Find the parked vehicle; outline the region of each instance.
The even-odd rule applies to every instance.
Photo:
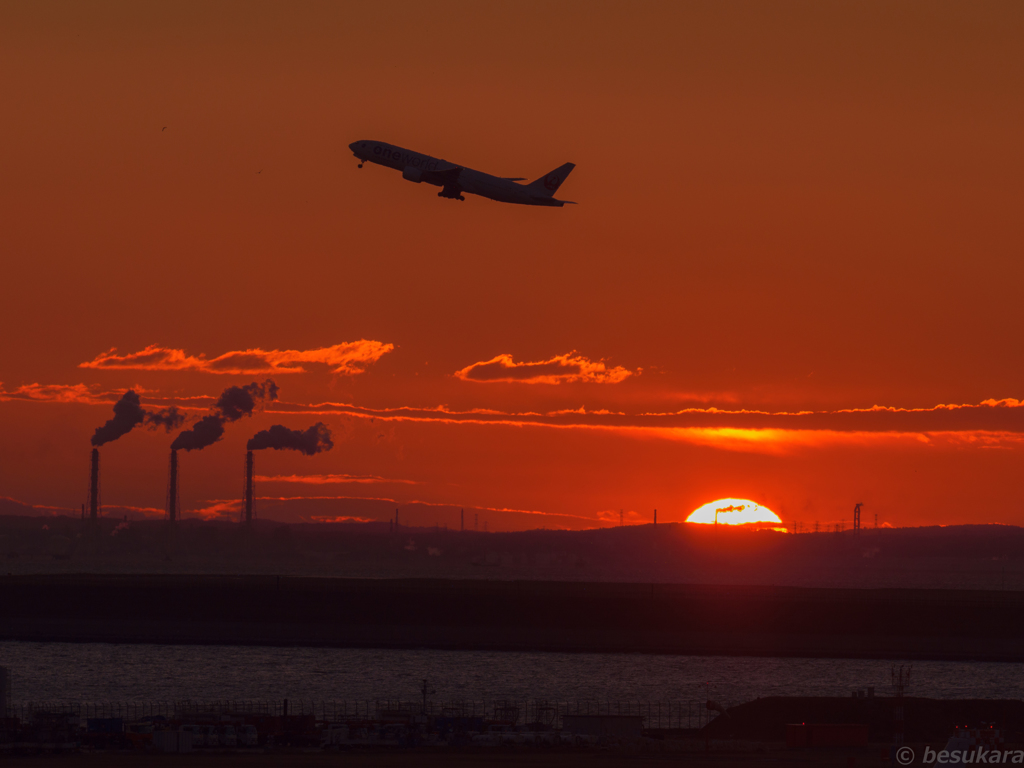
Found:
[[[154,727],[152,723],[130,723],[125,726],[125,737],[134,749],[142,749],[150,745],[153,740]]]
[[[321,747],[337,746],[348,741],[349,737],[349,728],[347,724],[338,724],[330,723],[321,731]]]
[[[217,730],[218,734],[218,742],[221,747],[236,747],[238,743],[237,734],[234,726],[230,724],[220,726]]]
[[[207,746],[205,726],[190,724],[186,724],[181,726],[180,730],[191,734],[191,744],[192,748],[201,748]]]
[[[258,733],[256,727],[252,725],[242,725],[237,728],[237,742],[238,746],[247,747],[254,747],[258,745]]]

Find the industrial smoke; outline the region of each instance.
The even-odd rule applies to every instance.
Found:
[[[277,450],[287,449],[299,451],[306,455],[314,455],[320,452],[330,450],[333,446],[331,430],[324,424],[319,422],[303,431],[293,430],[281,425],[274,425],[268,429],[260,431],[248,441],[247,449],[251,451],[271,448]]]
[[[204,416],[190,429],[180,433],[171,445],[172,450],[200,450],[220,440],[224,433],[224,423],[237,421],[244,416],[251,416],[258,403],[267,400],[276,400],[279,387],[270,379],[260,383],[254,382],[243,387],[233,386],[224,390],[214,407],[214,413]]]
[[[102,426],[96,429],[90,443],[97,447],[120,438],[136,427],[144,424],[151,429],[162,427],[168,432],[184,424],[185,416],[174,406],[157,411],[148,411],[142,408],[138,394],[132,390],[128,390],[113,406],[114,416]]]

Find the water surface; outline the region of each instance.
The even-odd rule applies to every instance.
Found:
[[[852,690],[874,686],[879,696],[890,693],[890,669],[901,661],[624,654],[249,647],[232,646],[0,642],[0,665],[12,669],[12,702],[103,702],[247,699],[364,700],[418,698],[422,679],[427,679],[436,700],[551,699],[555,700],[650,701],[702,700],[707,694],[729,706],[759,697],[779,695],[849,696]],[[939,698],[1024,698],[1024,663],[920,661],[914,663],[909,695]]]

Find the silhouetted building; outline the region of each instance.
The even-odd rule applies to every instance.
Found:
[[[578,735],[586,735],[599,737],[640,738],[643,733],[643,717],[638,715],[567,715],[563,716],[563,731]]]
[[[252,450],[248,450],[246,456],[245,485],[245,523],[251,524],[253,517],[254,485],[253,475],[254,473],[254,455]]]
[[[179,506],[178,485],[178,468],[177,451],[172,449],[170,455],[169,481],[167,507],[168,518],[171,522],[175,522],[178,517]]]
[[[91,465],[90,480],[89,503],[89,516],[91,520],[97,520],[99,515],[99,453],[97,448],[93,448],[91,452]]]

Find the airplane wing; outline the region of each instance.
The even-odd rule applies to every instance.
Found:
[[[462,170],[461,166],[442,171],[424,171],[422,174],[422,180],[428,183],[444,187],[457,185],[458,179]]]
[[[459,177],[463,169],[460,166],[442,171],[427,171],[422,174],[422,179],[424,182],[443,187],[439,195],[441,197],[464,200],[462,194],[463,188],[458,184]]]
[[[553,207],[561,207],[566,204],[577,204],[575,201],[559,200],[552,197],[545,196],[531,195],[530,199],[534,201],[534,204],[539,205]]]
[[[498,177],[503,180],[516,181],[516,182],[520,181],[524,181],[527,179],[524,177]]]

